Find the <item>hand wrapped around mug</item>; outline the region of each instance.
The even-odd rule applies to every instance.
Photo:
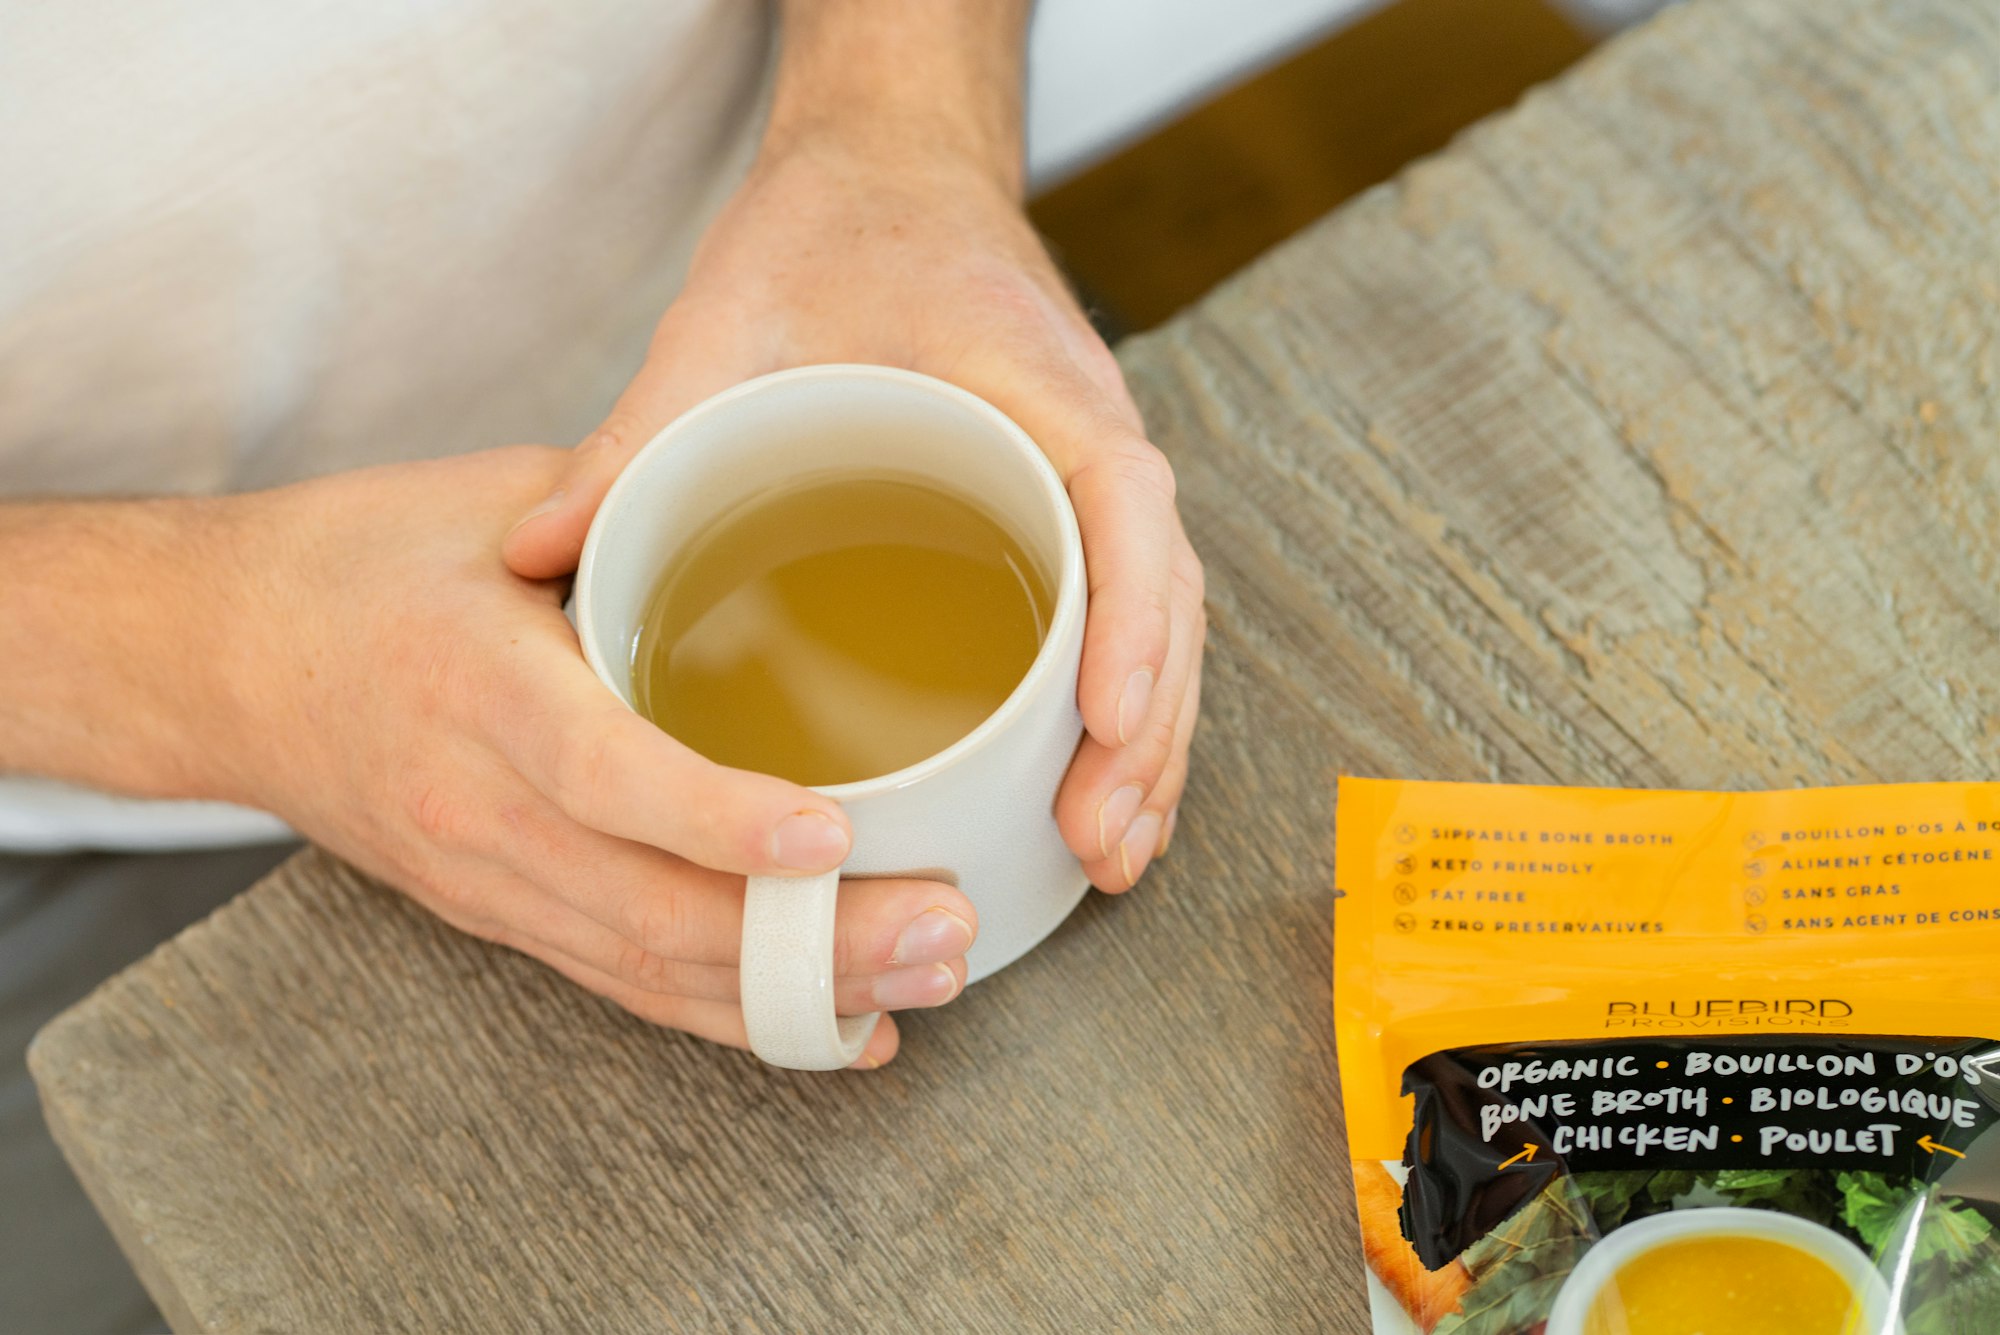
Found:
[[[574,569],[591,519],[605,492],[637,449],[694,403],[753,376],[808,363],[863,362],[917,369],[971,390],[1004,410],[1044,448],[1068,488],[1082,535],[1091,591],[1078,696],[1087,731],[1059,797],[1057,813],[1065,838],[1099,888],[1115,893],[1131,887],[1172,836],[1198,707],[1205,624],[1202,571],[1177,518],[1172,470],[1149,442],[1112,358],[1072,300],[1012,197],[987,177],[903,146],[882,154],[808,135],[767,155],[703,241],[688,286],[660,324],[647,362],[622,398],[506,541],[507,564],[526,578],[555,579]]]
[[[591,672],[561,606],[567,580],[528,581],[503,567],[498,547],[514,518],[555,483],[568,457],[555,449],[525,446],[355,472],[222,501],[162,502],[148,517],[186,525],[164,548],[195,574],[164,582],[194,595],[158,610],[178,631],[158,643],[199,645],[199,661],[180,668],[158,657],[145,666],[175,707],[134,713],[183,720],[191,732],[143,749],[178,758],[168,792],[254,803],[279,812],[303,834],[403,890],[454,927],[528,953],[642,1017],[728,1044],[745,1045],[737,972],[746,875],[795,875],[838,867],[849,851],[851,826],[839,804],[791,782],[712,764],[633,712]],[[978,915],[956,888],[930,880],[853,881],[841,895],[834,943],[835,1005],[846,1014],[942,1004],[961,990]],[[894,1024],[884,1022],[856,1064],[877,1065],[896,1051]]]

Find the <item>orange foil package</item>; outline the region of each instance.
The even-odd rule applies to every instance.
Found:
[[[1343,1094],[1375,1332],[1391,1335],[1997,1335],[2000,1324],[2000,784],[1929,784],[1725,794],[1346,780],[1339,785],[1334,996]]]

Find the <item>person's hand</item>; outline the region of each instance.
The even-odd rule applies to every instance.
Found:
[[[279,812],[303,834],[403,890],[456,928],[528,953],[644,1018],[728,1044],[745,1044],[736,980],[745,874],[821,872],[842,862],[852,833],[839,805],[801,786],[708,763],[629,709],[594,676],[560,607],[562,588],[509,573],[498,554],[507,527],[554,484],[569,460],[553,448],[520,447],[363,471],[219,502],[230,566],[215,582],[229,593],[228,639],[214,648],[210,669],[226,678],[234,709],[207,747],[222,770],[204,788]],[[951,886],[916,880],[864,880],[844,884],[838,900],[836,1008],[843,1014],[942,1004],[961,990],[976,919],[968,900]],[[885,1017],[856,1066],[878,1066],[896,1052],[896,1025]]]
[[[1171,468],[1148,440],[1113,357],[1090,327],[1007,188],[958,159],[910,146],[868,147],[847,136],[806,133],[770,147],[699,246],[688,283],[659,325],[645,364],[603,423],[575,452],[553,488],[506,538],[508,566],[529,579],[552,579],[574,571],[590,521],[611,482],[640,446],[697,401],[752,376],[803,364],[865,361],[922,371],[971,390],[1007,412],[1043,447],[1066,483],[1081,526],[1091,596],[1077,698],[1088,731],[1062,788],[1057,813],[1066,841],[1104,891],[1129,889],[1172,835],[1198,704],[1205,623],[1202,568],[1180,527]]]

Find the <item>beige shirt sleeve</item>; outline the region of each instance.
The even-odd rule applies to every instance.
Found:
[[[218,491],[263,485],[373,463],[529,440],[571,444],[594,424],[636,367],[651,328],[675,291],[698,232],[748,164],[767,83],[771,17],[759,0],[296,0],[279,6],[258,0],[67,0],[65,4],[0,6],[0,420],[0,495]]]

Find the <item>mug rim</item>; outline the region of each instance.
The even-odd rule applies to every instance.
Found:
[[[626,707],[638,712],[615,687],[599,649],[591,590],[609,516],[649,460],[664,454],[672,439],[692,423],[778,385],[808,380],[877,380],[953,401],[988,421],[1028,464],[1057,519],[1060,568],[1055,574],[1055,609],[1036,656],[1008,696],[981,723],[948,746],[908,766],[874,778],[827,785],[800,785],[840,802],[904,789],[943,772],[982,748],[1023,713],[1054,671],[1052,660],[1084,615],[1084,563],[1080,534],[1067,491],[1045,453],[1011,417],[980,396],[940,378],[900,368],[864,363],[819,363],[759,375],[705,398],[669,422],[633,455],[609,487],[588,529],[575,577],[574,600],[578,637],[590,668]]]

